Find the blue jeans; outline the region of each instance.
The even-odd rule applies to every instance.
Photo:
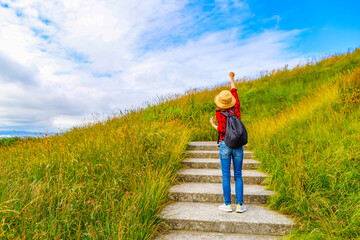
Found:
[[[222,183],[223,189],[224,201],[226,205],[231,204],[231,196],[230,179],[231,175],[230,174],[231,157],[232,155],[234,170],[235,189],[236,195],[236,204],[238,203],[243,204],[243,183],[242,174],[243,152],[243,147],[241,147],[236,149],[232,149],[226,146],[225,142],[222,140],[220,143],[220,148],[219,150],[221,166],[222,174]]]

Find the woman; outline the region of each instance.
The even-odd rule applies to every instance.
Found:
[[[243,151],[243,147],[232,149],[226,146],[224,141],[226,128],[226,122],[227,118],[220,111],[225,111],[231,114],[235,114],[241,120],[240,104],[235,86],[234,79],[235,74],[231,71],[229,75],[231,79],[231,91],[223,90],[220,94],[215,97],[215,102],[218,107],[216,110],[216,118],[219,126],[216,126],[213,118],[210,119],[210,122],[214,128],[218,130],[219,137],[220,143],[220,148],[219,150],[222,174],[222,181],[224,200],[224,204],[218,208],[227,212],[232,212],[231,203],[230,172],[231,158],[232,155],[234,170],[235,187],[236,197],[236,211],[241,213],[246,211],[247,209],[243,204],[243,186],[242,173]],[[235,112],[231,111],[233,106],[235,108]]]

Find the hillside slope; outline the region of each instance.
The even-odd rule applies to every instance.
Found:
[[[209,123],[210,117],[214,116],[215,105],[213,99],[216,94],[230,86],[219,86],[203,90],[193,90],[179,96],[169,96],[146,108],[119,114],[102,123],[76,128],[64,135],[30,141],[20,141],[0,149],[0,207],[0,238],[6,238],[99,239],[110,238],[133,239],[151,239],[161,231],[157,216],[167,201],[167,192],[176,180],[176,172],[181,169],[186,144],[191,140],[216,140],[216,132]],[[272,72],[252,81],[241,80],[236,83],[242,108],[242,119],[248,129],[250,143],[263,170],[271,175],[267,184],[277,193],[270,199],[270,207],[291,215],[297,220],[298,226],[290,237],[305,239],[350,239],[359,238],[360,222],[360,135],[360,49],[351,52],[334,56],[290,70],[286,68]]]
[[[268,184],[277,194],[270,200],[270,207],[295,217],[298,223],[298,228],[293,234],[293,238],[310,239],[353,239],[360,238],[360,75],[360,48],[346,54],[332,56],[317,63],[312,63],[289,70],[285,68],[271,73],[253,81],[239,81],[237,87],[242,108],[242,119],[248,128],[249,140],[258,160],[262,162],[261,169],[271,175]],[[180,119],[193,127],[192,140],[216,140],[216,133],[210,125],[209,120],[214,114],[213,96],[229,86],[216,88],[193,92],[179,99],[156,106],[157,115],[154,114],[154,109],[147,109],[144,115],[150,118]]]

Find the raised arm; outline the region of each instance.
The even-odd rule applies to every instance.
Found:
[[[229,74],[231,81],[231,89],[235,88],[235,84],[234,79],[235,74],[233,72],[229,72]]]

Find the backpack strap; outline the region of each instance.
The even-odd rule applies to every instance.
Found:
[[[227,113],[229,112],[224,111],[220,111],[220,113],[224,115],[226,117],[228,117],[232,114]],[[231,110],[234,116],[235,114],[235,108],[234,105],[231,109]]]
[[[225,111],[221,111],[220,113],[226,117],[229,117],[231,115]]]

